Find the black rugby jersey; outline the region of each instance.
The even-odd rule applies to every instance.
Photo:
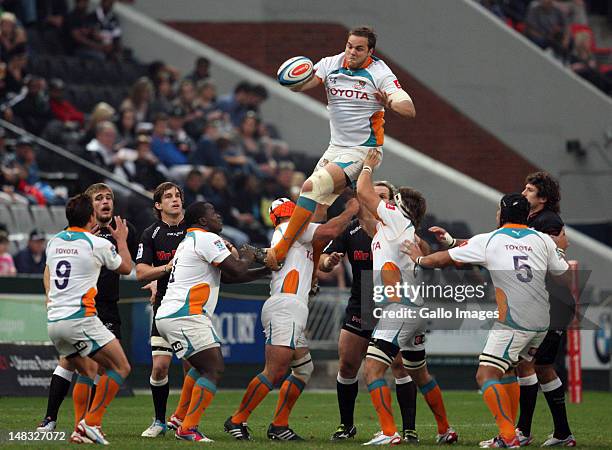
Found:
[[[336,238],[324,249],[323,253],[330,254],[334,252],[346,254],[351,265],[353,281],[352,281],[350,301],[355,301],[359,302],[361,298],[361,281],[362,271],[372,271],[373,265],[371,246],[372,239],[368,235],[362,227],[358,219],[352,220],[342,234]]]
[[[154,267],[165,265],[172,259],[178,246],[183,239],[187,228],[183,221],[177,225],[169,225],[159,219],[143,231],[141,237],[136,260],[137,265],[141,263],[156,266]],[[169,274],[167,274],[157,280],[157,285],[156,304],[160,303],[166,291],[169,278]]]
[[[573,318],[575,309],[575,300],[569,288],[558,284],[547,274],[546,281],[546,288],[549,294],[550,308],[550,329],[562,329],[566,328]],[[528,226],[538,231],[551,235],[558,235],[564,226],[564,222],[558,214],[548,209],[544,209],[528,217]]]
[[[104,303],[116,303],[119,299],[119,283],[120,275],[116,272],[109,270],[104,265],[101,269],[97,284],[97,294],[95,298],[97,305]],[[126,223],[129,231],[127,239],[127,244],[132,260],[135,262],[138,245],[138,237],[135,227],[129,222]],[[112,237],[109,227],[101,227],[96,236],[106,239],[116,246],[118,242]],[[113,218],[109,225],[114,228],[115,226],[115,219]]]

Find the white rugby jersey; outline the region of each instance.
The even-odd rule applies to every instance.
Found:
[[[321,80],[326,89],[330,119],[331,144],[343,147],[363,146],[374,147],[383,145],[384,137],[384,108],[375,98],[375,92],[380,90],[390,94],[400,91],[401,87],[396,77],[382,60],[375,57],[369,57],[361,68],[352,70],[346,65],[344,52],[339,54],[321,59],[314,67],[316,76]]]
[[[376,228],[376,233],[373,238],[371,246],[373,257],[374,289],[380,289],[380,286],[394,285],[396,283],[414,283],[414,264],[410,257],[400,251],[400,245],[404,240],[415,241],[415,231],[410,219],[406,218],[396,206],[381,200],[377,208],[377,217],[379,221]],[[408,301],[407,297],[399,298],[384,297],[389,301]],[[414,299],[410,299],[411,303],[418,306],[422,305],[421,297]]]
[[[218,300],[221,272],[217,266],[221,263],[231,254],[221,237],[214,233],[206,231],[200,228],[188,228],[184,238],[179,245],[173,259],[173,265],[166,292],[156,314],[156,319],[180,317],[203,314],[212,318]]]
[[[495,231],[474,236],[466,244],[449,250],[449,254],[454,261],[480,265],[489,269],[496,293],[496,300],[499,312],[499,321],[515,329],[531,331],[546,331],[549,325],[549,296],[545,286],[545,277],[547,272],[557,275],[564,273],[569,267],[566,261],[556,251],[556,244],[548,235],[529,228],[525,225],[507,224]]]
[[[291,294],[295,295],[305,302],[308,302],[308,295],[311,288],[312,275],[314,269],[312,241],[316,230],[320,225],[311,223],[290,248],[286,257],[284,264],[280,270],[272,273],[272,278],[270,288],[270,295],[287,294]],[[274,247],[282,238],[288,225],[288,221],[279,225],[274,232],[270,247]]]
[[[66,320],[87,317],[96,315],[95,298],[97,291],[96,287],[101,267],[105,266],[110,270],[115,270],[122,264],[122,259],[111,242],[107,240],[94,235],[84,229],[76,227],[71,227],[54,236],[47,244],[46,253],[46,263],[50,276],[49,302],[47,306],[48,314],[48,321]]]

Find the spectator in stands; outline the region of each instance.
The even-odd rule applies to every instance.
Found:
[[[222,132],[219,120],[213,120],[206,123],[203,134],[197,144],[196,150],[189,155],[189,164],[196,165],[200,165],[214,167],[225,167],[226,164],[218,144],[219,139],[222,137]]]
[[[114,0],[101,0],[98,6],[92,14],[92,22],[95,24],[97,33],[103,46],[109,50],[105,52],[107,57],[111,59],[116,59],[120,58],[122,49],[121,46],[121,35],[122,33],[119,20],[113,10]]]
[[[155,97],[150,106],[150,113],[153,117],[159,113],[164,113],[169,114],[172,108],[172,104],[173,92],[171,79],[169,74],[165,71],[161,71],[154,80],[154,89]]]
[[[480,0],[480,4],[486,9],[497,17],[502,20],[506,19],[503,9],[503,2],[500,0]]]
[[[232,210],[232,196],[227,176],[224,170],[216,168],[211,173],[208,180],[208,184],[205,186],[204,193],[206,199],[215,206],[216,211],[220,213],[223,218],[223,234],[231,240],[235,245],[239,246],[249,241],[248,235],[236,228],[238,225],[236,218]]]
[[[17,24],[17,20],[15,15],[9,12],[3,12],[0,16],[0,55],[3,61],[8,61],[8,56],[13,50],[19,46],[25,46],[27,41],[27,37],[24,29]]]
[[[131,177],[131,172],[125,164],[126,163],[125,154],[118,152],[116,147],[117,133],[115,125],[109,121],[99,122],[96,128],[96,136],[92,141],[87,144],[86,149],[88,153],[88,159],[96,165],[105,169],[126,181],[130,181]]]
[[[63,26],[65,17],[68,13],[68,5],[67,0],[37,0],[37,22],[42,29],[49,28],[56,30],[61,30]]]
[[[41,180],[40,173],[33,142],[27,137],[20,137],[16,143],[15,157],[15,161],[19,170],[18,192],[30,199],[30,203],[44,205],[46,204],[57,205],[65,204],[66,199],[57,194],[51,186]]]
[[[216,85],[211,81],[208,80],[197,83],[196,88],[196,96],[195,105],[196,109],[201,110],[204,117],[209,113],[217,109],[217,105],[216,100],[217,94]]]
[[[280,188],[285,192],[284,196],[288,196],[290,194],[294,179],[295,165],[292,161],[281,161],[278,165],[276,176],[276,180]]]
[[[144,135],[138,135],[136,141],[137,159],[133,162],[134,172],[133,181],[139,184],[145,189],[152,192],[158,185],[167,180],[167,171],[160,163],[158,159],[151,150],[151,137]]]
[[[612,77],[602,74],[600,70],[596,59],[592,52],[591,34],[587,32],[577,32],[574,37],[574,48],[570,58],[570,68],[577,74],[590,82],[608,95],[612,95]]]
[[[105,121],[113,121],[116,111],[112,106],[105,102],[101,102],[96,104],[91,113],[83,137],[79,142],[83,145],[87,145],[91,140],[95,138],[98,124]]]
[[[203,173],[196,169],[193,169],[187,174],[183,188],[184,205],[187,207],[193,203],[197,201],[207,201],[204,191],[204,178]]]
[[[53,118],[48,96],[46,92],[46,82],[43,78],[36,76],[30,76],[26,83],[27,91],[24,97],[12,107],[14,113],[20,120],[24,128],[33,134],[40,135],[46,126]]]
[[[234,192],[238,193],[233,199],[232,204],[233,208],[233,212],[239,228],[247,234],[251,242],[262,243],[267,243],[267,234],[262,222],[258,219],[261,217],[261,202],[262,198],[261,193],[260,180],[253,174],[240,176],[235,179]]]
[[[270,153],[260,138],[259,131],[259,120],[253,112],[249,112],[243,119],[238,130],[237,144],[241,151],[248,157],[252,159],[262,172],[272,175],[275,167],[275,163],[270,156]]]
[[[524,23],[525,19],[527,15],[528,7],[532,0],[504,0],[502,4],[505,17],[511,19],[514,24]]]
[[[64,83],[61,79],[56,78],[49,80],[49,102],[52,113],[56,119],[64,123],[77,123],[82,127],[84,124],[84,114],[80,111],[70,102],[64,98]]]
[[[20,94],[22,91],[25,84],[27,74],[27,70],[26,70],[28,59],[25,46],[17,46],[7,55],[7,62],[5,84],[5,88],[8,94]]]
[[[153,124],[153,128],[151,149],[160,162],[168,168],[178,165],[187,163],[187,156],[180,151],[168,136],[168,116],[164,114],[158,114],[155,118]]]
[[[186,111],[180,106],[175,106],[170,113],[168,123],[168,136],[177,148],[188,157],[189,155],[196,147],[195,143],[184,129]]]
[[[196,85],[200,82],[209,79],[209,72],[210,62],[208,58],[204,57],[198,57],[195,62],[195,66],[193,72],[186,76],[185,78],[191,81]]]
[[[220,110],[228,114],[229,114],[230,119],[234,126],[239,126],[243,118],[249,110],[250,94],[252,90],[252,85],[246,81],[242,81],[236,86],[232,95],[227,95],[220,98],[217,105]]]
[[[165,63],[164,61],[157,60],[152,62],[148,66],[148,78],[151,80],[155,80],[162,74],[168,75],[172,86],[180,79],[180,73],[178,69]]]
[[[130,107],[135,111],[137,122],[142,122],[148,120],[150,115],[149,108],[150,110],[150,105],[153,99],[153,86],[150,80],[146,77],[141,77],[131,87],[129,95],[121,104],[120,109]]]
[[[88,11],[89,0],[76,0],[74,9],[67,16],[64,23],[65,34],[68,52],[85,59],[105,60],[108,54],[113,52],[112,44],[105,44],[97,28],[97,25]]]
[[[568,53],[570,42],[570,36],[565,16],[561,10],[555,5],[553,0],[539,0],[530,6],[527,16],[525,33],[528,38],[537,45],[544,50],[551,49],[558,58],[564,60],[568,57]]]
[[[196,93],[194,83],[190,80],[184,79],[179,83],[178,95],[174,102],[174,106],[180,106],[184,111],[185,120],[190,121],[199,116],[201,116],[201,112],[196,111]]]
[[[258,84],[251,87],[248,93],[247,98],[247,107],[249,111],[253,111],[257,114],[259,113],[259,109],[261,105],[268,97],[267,91],[263,85]]]
[[[568,24],[575,24],[588,25],[588,18],[585,4],[584,0],[557,0],[556,5],[564,14]]]
[[[16,192],[20,178],[21,168],[16,161],[14,153],[10,152],[6,146],[5,133],[4,128],[0,128],[0,203],[11,204],[23,204],[27,205],[29,203],[28,199]]]
[[[12,276],[16,275],[16,269],[13,260],[12,256],[8,253],[9,243],[9,239],[8,234],[4,231],[0,231],[0,276]]]
[[[136,115],[134,109],[130,107],[127,107],[120,109],[119,116],[116,124],[118,133],[118,145],[121,147],[132,147],[136,142],[136,125],[137,127]]]
[[[21,274],[43,274],[46,262],[45,247],[46,241],[46,237],[44,233],[38,229],[34,229],[30,233],[27,247],[18,252],[14,257],[14,262],[17,272]]]

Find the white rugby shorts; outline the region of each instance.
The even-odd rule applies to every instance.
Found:
[[[392,303],[385,306],[382,311],[381,316],[372,334],[372,339],[377,339],[389,342],[399,347],[400,351],[420,351],[425,349],[425,342],[426,320],[420,317],[417,308],[397,303]],[[389,312],[401,313],[404,318],[393,318],[389,317]],[[411,318],[409,316],[408,311],[416,311],[415,317]]]
[[[340,166],[354,185],[363,167],[363,162],[369,151],[374,148],[378,149],[381,155],[381,163],[383,150],[382,146],[378,147],[354,146],[356,147],[342,147],[330,144],[316,165],[313,173],[323,168],[329,163],[334,163]]]
[[[155,319],[157,328],[160,334],[170,345],[175,355],[179,358],[187,359],[197,353],[207,349],[220,346],[220,340],[215,330],[211,319],[203,314],[182,317]]]
[[[496,367],[505,372],[513,365],[516,365],[519,361],[519,357],[528,361],[532,360],[538,348],[546,335],[547,331],[527,331],[514,329],[497,321],[489,332],[485,346],[479,358],[480,365]]]
[[[48,322],[48,331],[49,337],[60,355],[63,356],[70,356],[78,354],[83,358],[95,352],[116,338],[113,333],[105,327],[101,320],[96,316],[91,316],[77,319],[60,320],[53,322]]]
[[[308,347],[308,342],[305,333],[308,317],[308,309],[307,302],[295,295],[279,294],[271,297],[265,302],[262,310],[261,319],[266,339],[266,345],[285,346],[293,349],[304,347]]]

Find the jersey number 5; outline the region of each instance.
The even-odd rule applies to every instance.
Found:
[[[513,256],[514,264],[514,269],[518,272],[516,275],[517,279],[522,282],[529,282],[533,279],[533,275],[532,270],[530,266],[521,262],[528,260],[528,256]]]

